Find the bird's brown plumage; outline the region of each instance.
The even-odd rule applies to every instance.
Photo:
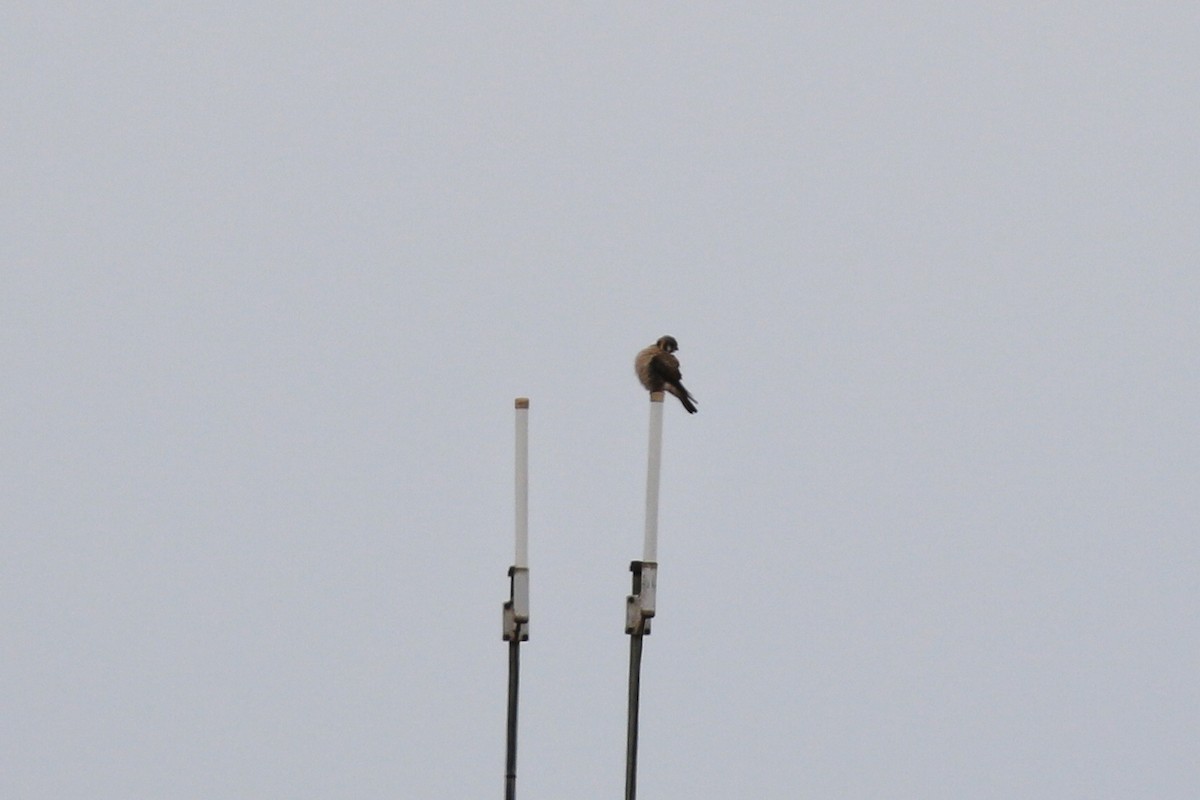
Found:
[[[635,370],[643,386],[650,392],[661,391],[669,392],[678,398],[689,413],[696,413],[695,400],[681,383],[681,375],[678,359],[672,354],[679,348],[676,340],[669,336],[663,336],[654,344],[640,351],[635,360]]]

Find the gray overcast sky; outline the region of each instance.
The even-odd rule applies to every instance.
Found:
[[[641,797],[1185,799],[1200,797],[1200,429],[1200,188],[1200,11],[1195,3],[860,3],[825,9],[805,4],[341,4],[11,3],[0,14],[2,101],[0,609],[0,797],[60,800],[502,797],[506,653],[499,626],[512,552],[512,398],[531,396],[532,639],[524,649],[519,795],[530,799],[619,797],[623,784],[627,563],[641,554],[647,401],[631,370],[636,350],[673,333],[699,415],[666,406],[658,616],[643,664]]]

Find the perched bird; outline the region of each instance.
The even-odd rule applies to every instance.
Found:
[[[654,344],[640,351],[635,359],[635,370],[643,386],[650,392],[663,391],[669,392],[678,398],[689,413],[693,414],[697,412],[694,399],[681,383],[681,376],[678,359],[673,355],[678,349],[678,342],[671,336],[663,336]]]

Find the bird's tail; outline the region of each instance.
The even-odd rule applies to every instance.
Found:
[[[680,400],[682,404],[689,414],[695,414],[698,410],[695,404],[695,398],[691,396],[689,392],[684,388],[682,384],[676,384],[675,387],[678,391],[672,391]]]

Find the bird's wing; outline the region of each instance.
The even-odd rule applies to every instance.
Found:
[[[679,382],[681,378],[678,359],[674,356],[665,352],[659,352],[650,361],[649,367],[652,376],[664,382],[673,384]]]

